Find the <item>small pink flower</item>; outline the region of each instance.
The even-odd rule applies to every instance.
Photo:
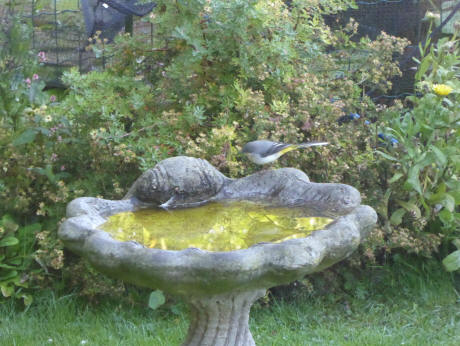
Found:
[[[25,79],[25,82],[28,86],[29,88],[31,84],[32,83],[30,78],[26,78],[28,79]]]
[[[61,171],[64,171],[65,170],[65,166],[63,164],[60,168]]]
[[[50,98],[50,102],[55,102],[57,98],[56,97],[55,95],[51,95]]]
[[[40,77],[36,74],[33,74],[32,80],[33,79],[34,80],[38,80],[39,78]]]
[[[52,153],[51,157],[51,161],[56,161],[58,156],[56,155],[58,154]]]
[[[46,62],[47,60],[45,52],[41,51],[36,55],[39,57],[39,61],[42,62]]]

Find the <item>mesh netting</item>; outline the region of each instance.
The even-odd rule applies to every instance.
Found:
[[[30,22],[33,28],[33,49],[38,52],[42,51],[47,54],[48,82],[58,81],[63,69],[76,66],[83,72],[104,68],[107,57],[101,56],[96,57],[92,51],[84,50],[88,43],[88,38],[101,30],[100,38],[106,38],[108,42],[132,23],[132,33],[137,36],[144,35],[146,40],[153,40],[153,28],[151,24],[138,18],[154,10],[154,3],[134,0],[57,0],[6,0],[7,4],[0,7],[0,19],[15,13],[20,14],[23,19]],[[427,25],[423,20],[427,10],[434,8],[441,14],[440,22],[459,0],[357,0],[358,9],[351,9],[340,14],[326,18],[327,23],[332,26],[344,25],[352,16],[359,24],[359,35],[368,36],[373,39],[383,31],[389,34],[409,39],[414,47],[426,37]],[[395,88],[390,95],[379,95],[378,97],[392,97],[412,92],[413,77],[412,59],[408,58],[402,66],[403,76],[394,82]]]
[[[100,39],[106,38],[110,43],[117,34],[125,29],[125,25],[132,15],[144,15],[152,10],[154,4],[137,4],[137,0],[109,0],[105,2],[97,0],[8,0],[7,4],[0,7],[0,18],[16,15],[20,15],[23,20],[30,23],[32,27],[32,49],[37,52],[45,52],[46,58],[47,83],[59,85],[59,77],[65,69],[75,66],[83,72],[104,68],[106,57],[102,56],[96,57],[92,51],[85,49],[90,39],[97,31],[101,31]],[[138,35],[143,35],[150,40],[152,33],[151,24],[138,20],[133,20],[133,34]],[[123,6],[116,6],[119,2]]]

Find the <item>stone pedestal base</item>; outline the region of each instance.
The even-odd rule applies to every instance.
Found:
[[[255,346],[255,343],[250,332],[248,324],[250,308],[257,299],[265,295],[266,289],[260,289],[258,290],[243,292],[234,292],[204,297],[184,297],[190,307],[191,321],[187,337],[183,346]]]

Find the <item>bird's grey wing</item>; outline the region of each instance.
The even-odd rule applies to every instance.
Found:
[[[274,142],[270,142],[266,141],[268,142],[263,143],[263,150],[261,150],[261,155],[262,157],[266,157],[277,153],[286,148],[291,146],[291,144]]]

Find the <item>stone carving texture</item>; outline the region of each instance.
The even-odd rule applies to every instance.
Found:
[[[222,174],[205,160],[182,156],[165,159],[157,164],[153,169],[149,169],[137,179],[124,199],[135,197],[141,201],[156,206],[169,202],[171,207],[190,203],[203,202],[208,200],[215,196],[225,183],[231,180]]]
[[[186,157],[175,157],[163,161],[143,174],[132,186],[124,200],[114,201],[85,197],[74,200],[67,207],[67,219],[60,227],[59,236],[68,248],[86,258],[103,273],[141,286],[160,289],[181,296],[190,304],[192,321],[185,345],[255,345],[247,324],[251,304],[270,287],[291,282],[307,274],[322,270],[350,255],[376,224],[377,218],[375,211],[368,206],[361,205],[360,193],[353,187],[341,184],[312,183],[304,173],[292,168],[264,171],[239,179],[228,179],[205,160]],[[107,233],[97,229],[105,221],[107,216],[123,211],[133,211],[150,206],[187,207],[212,201],[235,200],[239,199],[257,201],[276,206],[300,206],[336,216],[333,223],[305,238],[288,240],[281,243],[259,243],[247,249],[227,252],[209,252],[194,248],[174,251],[147,248],[135,242],[120,242],[113,239]]]

